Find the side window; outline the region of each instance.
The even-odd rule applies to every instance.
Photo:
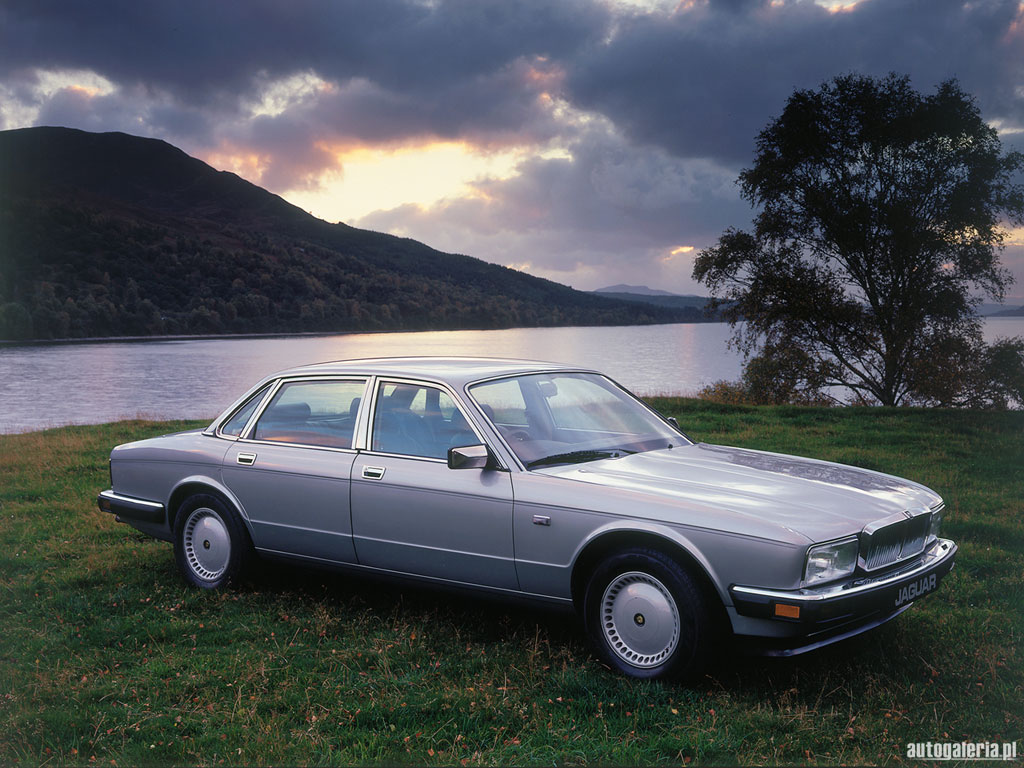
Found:
[[[384,382],[378,389],[372,428],[371,445],[373,450],[391,454],[445,459],[449,448],[475,444],[479,441],[468,422],[451,397],[445,392],[433,386]]]
[[[264,396],[272,384],[267,384],[259,390],[244,404],[224,423],[220,430],[221,433],[228,436],[238,437]]]
[[[285,383],[278,391],[257,422],[253,435],[254,439],[267,441],[337,448],[351,448],[353,440],[356,418],[366,382],[358,381],[304,381]]]

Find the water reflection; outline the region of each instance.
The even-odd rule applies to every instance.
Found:
[[[711,381],[738,376],[740,360],[725,350],[729,327],[721,324],[603,327],[586,327],[341,335],[337,336],[169,341],[0,347],[0,432],[16,432],[69,423],[97,423],[139,416],[151,418],[212,418],[259,378],[286,367],[329,360],[402,355],[444,355],[514,357],[569,363],[604,371],[628,387],[642,393],[692,393]]]
[[[403,355],[451,355],[525,358],[569,363],[601,370],[640,394],[691,394],[715,380],[739,378],[742,359],[725,345],[730,333],[727,325],[714,323],[648,326],[586,327],[341,335],[337,336],[110,343],[0,347],[0,432],[17,432],[70,423],[98,423],[139,416],[154,418],[212,418],[262,376],[290,366],[338,359]],[[1024,334],[1024,318],[999,318],[986,322],[985,338]]]

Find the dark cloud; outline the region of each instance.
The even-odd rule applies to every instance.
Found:
[[[218,2],[204,0],[158,3],[119,0],[85,3],[43,0],[5,5],[0,11],[0,77],[25,91],[40,70],[85,70],[101,75],[116,85],[120,95],[89,99],[85,94],[49,96],[39,119],[92,129],[124,129],[177,142],[189,151],[208,154],[224,147],[241,147],[272,158],[269,179],[284,189],[307,183],[315,169],[311,161],[335,162],[321,145],[456,139],[482,144],[542,142],[559,132],[538,97],[559,74],[552,63],[574,56],[578,48],[599,40],[607,26],[608,12],[585,0],[518,0],[514,2],[383,0],[364,2],[326,0]],[[251,111],[269,84],[298,75],[317,76],[331,87],[293,104],[280,115],[252,117]]]
[[[606,13],[584,0],[519,0],[509,3],[445,0],[435,3],[395,0],[364,2],[325,0],[249,0],[242,2],[183,0],[172,3],[152,3],[127,0],[82,3],[73,1],[42,0],[7,5],[0,13],[0,73],[26,68],[90,69],[121,85],[135,84],[172,94],[182,100],[220,107],[254,94],[265,81],[309,71],[338,84],[364,78],[390,93],[443,94],[465,83],[472,97],[474,85],[502,71],[519,59],[537,57],[563,58],[604,31]],[[471,111],[468,103],[461,110],[465,116]]]
[[[236,141],[291,132],[295,147],[313,133],[318,140],[400,141],[418,137],[461,138],[478,142],[542,142],[562,130],[537,98],[544,90],[612,120],[632,140],[656,145],[679,157],[713,157],[739,165],[750,160],[755,136],[796,87],[813,87],[838,73],[906,71],[923,90],[954,76],[977,97],[987,117],[1024,126],[1024,15],[1017,0],[864,0],[850,10],[833,13],[811,2],[770,3],[765,0],[698,0],[673,13],[614,13],[598,0],[519,0],[512,2],[385,0],[366,2],[327,0],[145,3],[132,0],[89,2],[37,0],[6,4],[0,11],[0,72],[10,84],[38,69],[85,69],[104,75],[137,102],[156,101],[136,123],[199,147],[211,143],[210,126],[194,113],[200,109]],[[310,72],[335,86],[277,119],[277,127],[241,125],[268,82]]]
[[[395,92],[367,79],[354,80],[310,102],[307,106],[281,118],[285,121],[312,124],[337,137],[376,143],[400,142],[411,137],[428,136],[443,139],[467,139],[483,145],[493,142],[534,143],[551,137],[562,128],[552,123],[548,111],[538,100],[540,89],[529,80],[535,69],[529,62],[517,61],[498,71],[463,79],[448,86],[426,91]]]
[[[812,88],[838,74],[854,71],[878,76],[893,71],[909,74],[919,89],[929,90],[945,79],[957,76],[967,91],[975,94],[986,116],[1019,122],[1024,116],[1024,14],[1018,0],[965,3],[960,0],[865,0],[848,11],[832,12],[808,2],[773,3],[721,1],[697,3],[670,16],[643,15],[621,20],[609,44],[590,48],[571,62],[567,93],[576,106],[606,114],[635,141],[657,144],[678,156],[711,156],[743,164],[752,158],[754,138],[796,88]]]

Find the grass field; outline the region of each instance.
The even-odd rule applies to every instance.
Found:
[[[880,409],[751,408],[654,397],[656,407],[677,417],[692,438],[821,457],[907,476],[937,489],[948,502],[944,534],[960,543],[959,563],[937,593],[881,629],[838,646],[789,660],[724,656],[697,687],[635,682],[613,674],[595,660],[572,616],[268,564],[238,590],[213,595],[184,587],[175,570],[170,545],[146,538],[95,509],[95,493],[108,486],[107,453],[118,442],[184,428],[190,424],[131,422],[0,437],[0,763],[33,765],[236,764],[779,764],[902,764],[908,741],[1017,741],[1024,752],[1024,414]]]

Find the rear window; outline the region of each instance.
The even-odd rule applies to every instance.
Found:
[[[259,418],[252,437],[257,440],[334,448],[350,448],[353,441],[356,419],[365,384],[364,380],[335,381],[325,380],[286,383],[282,386]]]
[[[225,422],[220,431],[223,435],[236,437],[240,436],[245,426],[256,409],[271,385],[269,383],[261,388],[251,397]]]

